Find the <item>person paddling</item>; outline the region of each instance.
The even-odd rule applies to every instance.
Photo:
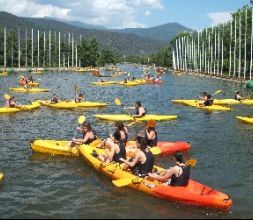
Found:
[[[137,136],[136,143],[137,148],[141,150],[137,152],[134,158],[130,158],[129,160],[124,160],[126,159],[122,158],[120,160],[125,163],[123,169],[126,170],[130,168],[133,174],[137,176],[141,176],[142,177],[148,175],[148,173],[152,172],[154,164],[154,157],[152,153],[150,151],[146,141],[145,137],[139,136]]]
[[[80,103],[84,101],[84,96],[81,92],[75,99],[76,104],[77,103]]]
[[[134,110],[135,108],[135,115],[131,116],[135,118],[140,118],[146,115],[146,109],[142,106],[141,101],[136,101],[135,106],[135,107],[128,106],[126,107],[122,107],[125,109],[132,109]]]
[[[6,107],[9,108],[22,108],[23,106],[22,105],[18,105],[16,101],[16,98],[13,96],[10,97],[10,98],[6,100]]]
[[[160,181],[167,185],[174,186],[187,186],[190,178],[190,166],[185,163],[183,158],[183,154],[181,152],[177,152],[174,154],[174,158],[176,161],[176,165],[168,169],[164,172],[158,173],[150,173],[148,174],[151,179]]]
[[[72,142],[71,146],[73,147],[74,146],[78,146],[83,144],[87,144],[88,145],[97,139],[96,134],[97,133],[93,130],[92,129],[90,123],[86,122],[85,121],[82,125],[82,127],[77,129],[79,131],[83,132],[83,137],[82,139],[78,139],[74,138],[73,137]]]

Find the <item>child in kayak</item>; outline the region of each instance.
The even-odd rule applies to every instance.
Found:
[[[125,160],[124,158],[121,158],[120,161],[124,162],[124,166],[123,169],[126,170],[130,168],[133,174],[137,176],[143,177],[148,175],[148,173],[152,172],[154,164],[154,158],[153,154],[149,151],[149,148],[146,141],[145,137],[139,136],[137,136],[136,143],[138,149],[140,149],[141,150],[137,152],[134,158],[130,158],[129,160]]]
[[[121,143],[121,136],[120,131],[116,131],[112,136],[113,137],[106,138],[103,142],[104,147],[106,147],[105,154],[103,155],[98,155],[94,150],[91,155],[97,158],[104,163],[109,163],[113,161],[119,163],[121,158],[126,158],[126,152],[125,145],[122,141]]]
[[[186,165],[185,161],[184,163],[183,154],[180,152],[176,152],[174,155],[174,157],[176,161],[176,165],[168,169],[163,172],[159,173],[150,173],[148,174],[151,179],[157,180],[163,182],[164,182],[164,184],[172,186],[187,186],[190,178],[190,166]]]
[[[96,134],[96,132],[92,130],[90,123],[86,122],[85,121],[82,125],[82,127],[77,129],[79,131],[83,132],[83,137],[82,139],[78,139],[74,138],[73,137],[71,146],[75,146],[78,145],[78,146],[83,144],[87,144],[88,145],[97,139]]]

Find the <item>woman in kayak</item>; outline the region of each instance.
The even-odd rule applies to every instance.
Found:
[[[187,186],[190,178],[190,166],[186,165],[185,161],[184,163],[183,154],[180,152],[176,152],[174,155],[174,157],[176,161],[176,165],[170,168],[163,172],[159,173],[150,173],[148,174],[151,179],[157,180],[163,182],[164,182],[164,184],[172,186]]]
[[[203,92],[203,95],[199,97],[202,102],[201,104],[200,102],[200,106],[212,106],[213,104],[213,102],[212,95],[208,94],[207,92]]]
[[[113,137],[106,138],[103,142],[104,147],[106,147],[105,154],[103,155],[98,155],[94,150],[91,155],[97,158],[104,163],[109,163],[113,161],[119,163],[121,158],[126,158],[126,152],[125,145],[122,141],[121,143],[121,136],[120,131],[116,131],[112,136]]]
[[[139,136],[137,136],[136,143],[138,149],[140,149],[141,150],[137,152],[134,158],[130,158],[129,160],[126,160],[122,158],[121,157],[121,161],[125,163],[123,169],[126,170],[130,168],[131,169],[133,174],[137,176],[144,176],[148,175],[148,173],[152,172],[154,164],[154,158],[153,154],[149,151],[149,148],[146,141],[145,137]]]
[[[140,117],[138,118],[145,116],[146,115],[146,111],[144,107],[142,105],[140,101],[138,101],[135,103],[135,107],[136,113],[133,117],[137,118]]]
[[[78,97],[75,98],[75,102],[78,103],[80,103],[84,101],[84,96],[81,92],[78,96]]]
[[[16,98],[13,96],[11,96],[10,99],[6,100],[6,107],[9,108],[22,108],[22,105],[18,105],[16,102]]]
[[[53,94],[53,95],[49,102],[52,104],[58,104],[56,103],[60,102],[59,97],[55,94]]]
[[[236,91],[235,98],[235,100],[240,101],[244,98],[240,95],[240,91]]]
[[[151,147],[157,146],[158,138],[157,133],[155,129],[155,123],[154,125],[152,120],[150,120],[152,121],[147,123],[147,127],[145,132],[145,136],[147,143],[148,146]]]
[[[86,144],[88,145],[97,139],[96,134],[96,132],[91,129],[91,127],[90,123],[86,122],[85,121],[82,125],[82,127],[77,129],[79,131],[83,132],[83,138],[81,139],[75,139],[77,138],[72,139],[72,146],[75,145],[73,146],[79,145]]]
[[[128,131],[127,126],[126,128],[123,122],[117,122],[115,123],[116,129],[116,131],[119,131],[121,136],[120,142],[123,142],[121,143],[126,144],[128,140]]]

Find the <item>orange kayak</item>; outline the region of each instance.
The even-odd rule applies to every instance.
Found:
[[[93,167],[99,172],[105,175],[112,180],[123,181],[123,186],[128,186],[132,188],[143,192],[153,196],[167,200],[174,201],[186,204],[208,207],[216,208],[222,210],[227,210],[231,207],[233,203],[229,195],[227,195],[214,189],[192,180],[190,180],[187,186],[183,187],[177,187],[165,185],[156,181],[134,176],[130,171],[126,171],[122,170],[121,165],[117,163],[104,164],[96,158],[92,156],[92,153],[95,149],[98,154],[103,154],[104,151],[91,146],[86,145],[80,147],[80,153],[84,160]],[[165,169],[155,167],[160,171]]]

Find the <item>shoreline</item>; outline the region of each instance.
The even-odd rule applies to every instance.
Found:
[[[234,82],[239,83],[248,83],[246,82],[250,80],[245,80],[241,78],[226,77],[222,76],[214,75],[209,75],[204,73],[188,72],[179,72],[179,74],[186,74],[200,77],[204,77],[209,78],[222,80]],[[174,70],[170,70],[176,74],[178,74],[173,71]]]

